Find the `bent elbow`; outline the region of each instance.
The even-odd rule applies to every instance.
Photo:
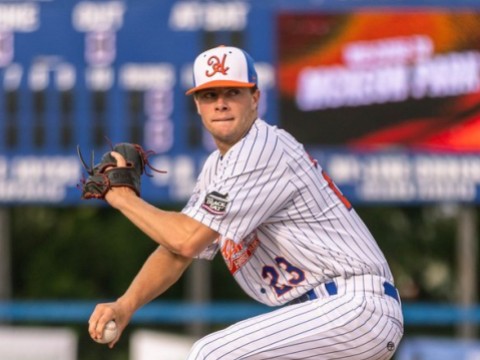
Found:
[[[193,258],[197,256],[201,251],[197,248],[191,245],[192,244],[185,243],[175,249],[174,252],[181,256],[188,258]]]

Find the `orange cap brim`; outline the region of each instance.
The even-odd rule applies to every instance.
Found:
[[[184,94],[189,95],[190,95],[200,90],[219,87],[245,87],[250,88],[255,86],[257,84],[253,83],[247,83],[238,81],[226,80],[216,80],[214,81],[208,82],[196,87],[190,89]]]

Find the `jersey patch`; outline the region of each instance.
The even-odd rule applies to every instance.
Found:
[[[221,215],[225,213],[229,201],[228,194],[221,194],[215,191],[214,191],[207,194],[202,205],[202,208],[213,214],[217,215]]]

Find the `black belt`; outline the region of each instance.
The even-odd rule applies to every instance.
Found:
[[[308,301],[313,300],[318,298],[313,289],[311,289],[306,293],[299,297],[289,302],[288,305],[291,305],[301,303]],[[400,302],[398,292],[394,285],[386,281],[383,284],[385,295],[390,296],[398,302]],[[335,282],[331,281],[324,284],[325,288],[327,292],[330,296],[336,295],[338,292],[337,286]]]

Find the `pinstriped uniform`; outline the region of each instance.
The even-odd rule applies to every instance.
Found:
[[[286,132],[257,119],[246,136],[221,157],[218,151],[213,152],[207,160],[199,176],[194,192],[183,212],[213,229],[222,236],[199,256],[211,259],[217,252],[221,253],[231,273],[244,291],[259,302],[272,306],[284,305],[311,291],[314,295],[312,300],[284,307],[264,315],[243,321],[199,340],[192,349],[189,359],[390,359],[404,332],[400,300],[385,295],[384,282],[393,283],[392,275],[385,258],[366,226],[322,169],[305,151],[302,145]],[[324,284],[334,281],[336,294],[330,294]]]

